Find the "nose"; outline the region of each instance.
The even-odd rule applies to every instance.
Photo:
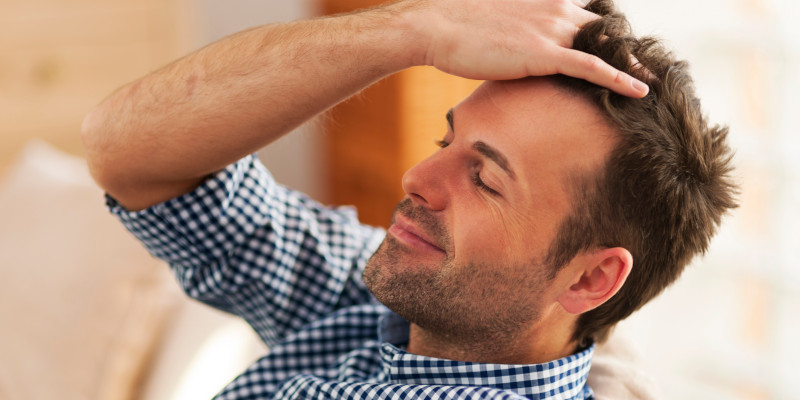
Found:
[[[414,204],[427,208],[432,211],[441,211],[447,207],[448,199],[448,191],[447,178],[450,174],[445,156],[443,156],[444,151],[441,150],[414,166],[405,173],[402,180],[402,186],[404,191]]]

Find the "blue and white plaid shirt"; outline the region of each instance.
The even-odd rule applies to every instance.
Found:
[[[482,364],[424,357],[403,351],[408,339],[408,323],[376,301],[362,281],[363,266],[386,235],[383,230],[360,224],[352,208],[326,208],[305,196],[277,184],[256,157],[248,156],[213,176],[195,191],[142,211],[129,212],[108,196],[108,207],[153,255],[168,262],[186,294],[207,304],[245,318],[270,349],[270,353],[256,362],[219,393],[216,399],[263,399],[267,398],[330,399],[591,399],[593,394],[586,384],[594,347],[556,361],[533,365]]]

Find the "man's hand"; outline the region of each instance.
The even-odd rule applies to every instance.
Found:
[[[648,89],[645,84],[610,66],[597,57],[571,49],[574,36],[583,25],[600,17],[584,9],[581,0],[413,0],[406,4],[417,9],[414,18],[415,26],[425,39],[424,59],[421,63],[433,66],[447,73],[473,79],[490,80],[501,80],[543,75],[562,74],[584,79],[626,96],[641,97],[647,94]]]

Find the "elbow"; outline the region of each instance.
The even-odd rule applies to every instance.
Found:
[[[114,164],[110,149],[111,143],[104,121],[104,117],[102,107],[98,106],[84,117],[81,127],[81,139],[89,171],[92,177],[99,186],[106,191],[113,191],[113,183],[119,181],[118,172],[114,170]]]
[[[102,124],[99,118],[99,106],[86,115],[83,120],[81,126],[81,139],[90,173],[93,178],[98,184],[103,186],[99,178],[103,169],[102,165],[100,164],[102,152],[101,148],[101,138]]]
[[[185,192],[187,185],[180,186],[176,184],[157,180],[158,174],[153,172],[152,159],[144,156],[150,149],[132,132],[130,123],[122,123],[116,113],[106,105],[102,104],[85,116],[81,126],[81,138],[89,171],[96,184],[125,208],[132,211],[146,208],[182,193],[176,191],[175,187]]]

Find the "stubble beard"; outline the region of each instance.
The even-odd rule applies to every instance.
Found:
[[[452,257],[452,252],[448,251],[443,261],[437,265],[425,264],[415,258],[413,252],[388,234],[380,247],[367,263],[364,274],[364,280],[368,288],[378,300],[390,309],[428,332],[456,343],[461,342],[471,345],[501,346],[521,336],[539,317],[539,301],[529,296],[536,296],[548,281],[537,272],[543,270],[532,265],[505,267],[489,266],[471,262],[458,266]],[[431,232],[449,235],[432,216],[401,202],[395,212],[400,212]],[[513,268],[525,268],[533,276],[527,276],[522,283]]]

